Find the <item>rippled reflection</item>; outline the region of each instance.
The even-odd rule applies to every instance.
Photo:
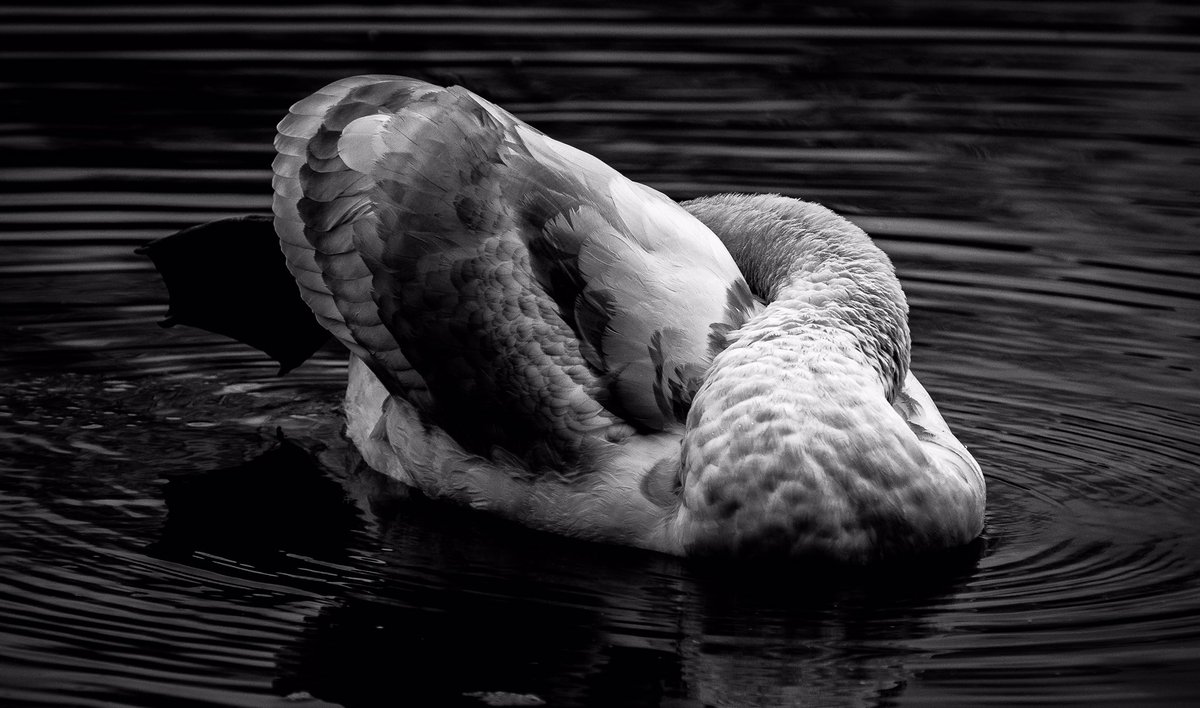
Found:
[[[413,5],[11,6],[0,9],[6,114],[0,117],[0,324],[0,699],[17,704],[160,705],[166,702],[257,706],[289,696],[305,705],[483,705],[477,694],[503,691],[560,705],[1181,704],[1200,697],[1200,540],[1193,514],[1200,501],[1200,252],[1197,10],[1188,4],[935,2],[773,6],[754,3],[489,7]],[[989,479],[988,527],[977,546],[929,565],[850,576],[814,567],[787,573],[725,568],[545,537],[410,496],[361,468],[340,437],[337,409],[345,361],[334,348],[282,379],[261,355],[194,330],[157,328],[166,297],[134,245],[221,216],[269,212],[270,138],[286,105],[337,77],[373,71],[468,86],[541,128],[679,199],[720,191],[771,191],[823,202],[862,225],[894,259],[912,307],[913,366]]]

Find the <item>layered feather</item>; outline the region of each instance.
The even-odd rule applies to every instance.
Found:
[[[347,409],[349,434],[370,465],[434,495],[492,510],[539,529],[677,553],[716,552],[816,555],[854,561],[966,543],[981,529],[985,494],[980,467],[951,433],[908,367],[907,306],[890,263],[860,230],[821,206],[773,196],[724,196],[690,202],[686,211],[658,192],[626,179],[596,158],[547,137],[486,100],[460,87],[444,88],[400,77],[372,76],[338,81],[292,107],[277,136],[275,227],[305,302],[353,354]]]
[[[471,92],[392,77],[359,77],[335,83],[296,105],[280,125],[276,166],[276,224],[290,266],[315,313],[389,388],[412,400],[468,449],[488,453],[500,448],[525,460],[533,468],[570,468],[588,438],[621,439],[634,432],[681,428],[690,400],[727,333],[741,325],[756,307],[741,273],[715,235],[665,196],[628,180],[594,157],[549,138]]]

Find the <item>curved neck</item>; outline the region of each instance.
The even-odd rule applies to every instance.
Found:
[[[890,402],[902,386],[909,367],[910,343],[906,302],[890,261],[862,230],[823,206],[773,195],[722,195],[689,201],[682,205],[723,240],[754,293],[768,302],[773,310],[784,310],[794,323],[816,329],[831,329],[849,332],[878,374]]]
[[[720,196],[683,205],[723,240],[753,290],[769,304],[730,336],[691,403],[680,453],[681,503],[672,527],[687,548],[714,552],[812,554],[856,562],[911,550],[966,543],[979,527],[957,510],[970,507],[973,490],[948,480],[892,404],[900,397],[908,367],[910,344],[905,300],[889,260],[861,230],[820,206],[774,196]]]

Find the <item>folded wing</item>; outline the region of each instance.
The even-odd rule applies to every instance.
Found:
[[[468,448],[487,453],[498,447],[538,465],[560,466],[586,438],[681,427],[692,396],[727,332],[743,323],[755,305],[737,267],[714,234],[662,194],[626,179],[596,158],[551,139],[465,89],[439,87],[399,77],[358,77],[333,84],[297,105],[280,125],[276,165],[276,228],[303,295],[323,324],[373,367],[391,389],[413,401]]]

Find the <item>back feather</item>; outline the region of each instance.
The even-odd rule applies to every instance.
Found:
[[[693,394],[729,331],[741,325],[756,306],[745,282],[717,236],[664,195],[628,180],[596,158],[547,137],[496,106],[460,87],[445,89],[398,77],[358,77],[335,83],[296,105],[280,126],[276,167],[276,225],[289,263],[311,307],[325,325],[370,364],[392,390],[409,398],[469,449],[490,454],[498,447],[525,458],[533,468],[571,466],[585,440],[681,427]]]

